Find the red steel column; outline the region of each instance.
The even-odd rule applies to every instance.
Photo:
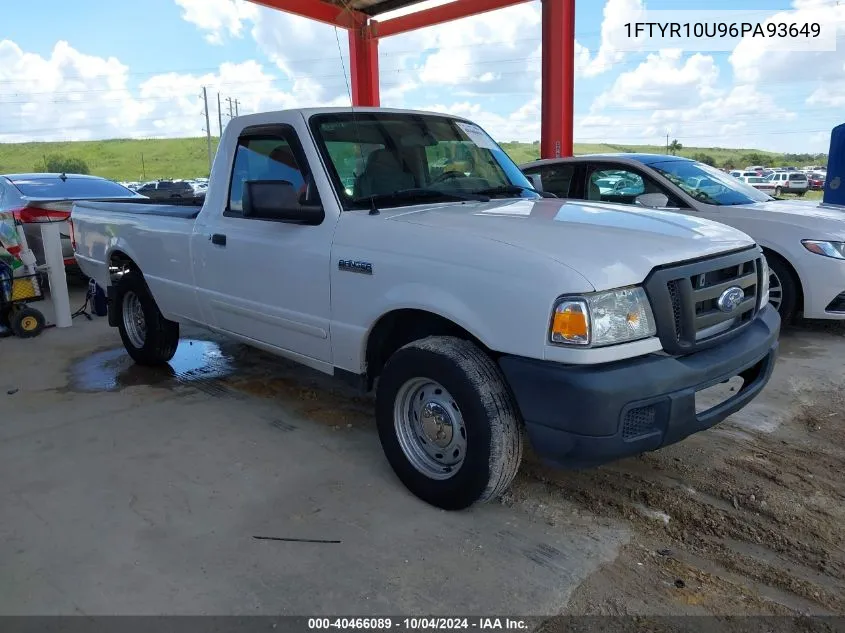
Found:
[[[575,60],[575,0],[542,0],[542,41],[541,158],[552,158],[573,155],[574,82]]]
[[[352,102],[354,106],[380,106],[379,83],[378,39],[369,37],[364,34],[369,30],[361,27],[349,29],[350,72],[351,76]]]

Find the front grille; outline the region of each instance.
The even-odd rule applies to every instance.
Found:
[[[629,440],[643,436],[648,434],[655,430],[656,409],[654,405],[650,405],[632,409],[627,412],[624,417],[622,431],[623,439]]]
[[[667,285],[672,305],[674,327],[677,335],[681,332],[681,319],[682,309],[680,289],[679,290],[680,282],[677,280],[671,280]]]
[[[679,265],[663,267],[655,270],[646,281],[645,289],[651,301],[659,336],[666,352],[676,354],[685,354],[708,346],[722,340],[751,321],[758,310],[758,291],[761,281],[761,253],[757,248],[740,252]]]

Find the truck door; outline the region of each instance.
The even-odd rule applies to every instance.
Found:
[[[317,166],[316,153],[309,159],[293,125],[276,124],[244,129],[238,140],[226,195],[207,200],[207,224],[198,224],[194,240],[195,277],[204,311],[212,326],[269,346],[323,362],[331,362],[330,332],[330,260],[332,236],[337,216],[329,212],[321,225],[309,226],[245,217],[242,211],[244,182],[252,180],[283,180],[293,184],[309,204],[320,204],[319,194],[312,178],[312,165]]]

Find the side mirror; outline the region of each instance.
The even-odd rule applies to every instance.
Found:
[[[325,218],[325,211],[321,205],[309,205],[303,204],[293,184],[287,181],[275,180],[260,180],[256,181],[246,181],[244,185],[242,206],[244,217],[271,220],[296,224],[309,225],[320,225]]]
[[[543,191],[542,180],[540,174],[525,174],[526,178],[531,182],[532,186],[537,192],[542,193]]]
[[[668,206],[669,200],[668,196],[662,193],[645,193],[635,197],[635,202],[637,205],[649,208],[665,208]]]

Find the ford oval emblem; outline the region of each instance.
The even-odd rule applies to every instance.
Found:
[[[742,303],[745,298],[744,290],[736,285],[725,290],[719,297],[717,301],[717,306],[720,311],[728,313],[733,311]]]

